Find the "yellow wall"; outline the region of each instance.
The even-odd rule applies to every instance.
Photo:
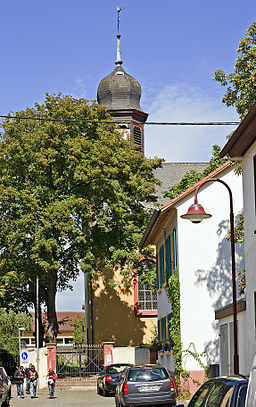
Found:
[[[153,336],[154,327],[157,323],[157,317],[141,317],[135,316],[134,309],[134,300],[133,283],[129,289],[125,289],[121,284],[121,277],[119,271],[115,271],[115,277],[113,270],[104,270],[104,273],[97,274],[93,280],[93,290],[94,294],[93,298],[94,342],[98,343],[110,341],[114,342],[118,346],[136,346],[150,342]],[[115,278],[117,284],[115,287],[111,287],[110,281]]]

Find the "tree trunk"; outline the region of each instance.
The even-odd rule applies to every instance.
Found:
[[[42,322],[42,315],[41,306],[40,306],[39,323],[39,348],[42,347],[43,347],[44,333],[45,333],[44,328],[44,326]],[[34,336],[36,341],[37,335],[37,331],[36,333],[37,326],[36,322],[37,316],[37,306],[36,301],[34,301],[35,319],[35,329]]]
[[[56,343],[57,336],[58,332],[58,325],[56,313],[55,301],[57,289],[57,271],[52,271],[49,273],[48,290],[47,309],[47,313],[48,327],[47,332],[49,339],[50,343]]]

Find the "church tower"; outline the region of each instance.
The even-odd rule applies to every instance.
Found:
[[[141,87],[138,81],[134,78],[126,73],[122,66],[120,43],[121,36],[119,32],[119,25],[120,21],[119,16],[121,9],[117,9],[118,13],[117,55],[117,59],[115,63],[116,66],[111,74],[102,79],[98,87],[97,96],[98,103],[102,106],[105,106],[108,113],[113,117],[116,122],[120,124],[120,128],[123,132],[125,138],[129,139],[137,145],[139,150],[144,154],[144,128],[143,124],[147,121],[148,114],[142,111],[140,105],[141,91]]]

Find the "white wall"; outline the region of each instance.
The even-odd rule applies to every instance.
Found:
[[[47,387],[46,376],[48,372],[47,369],[47,356],[48,352],[47,347],[43,347],[38,349],[27,349],[29,348],[22,349],[21,354],[25,352],[28,356],[26,360],[22,360],[22,357],[21,360],[21,364],[24,368],[28,367],[30,363],[33,364],[38,372],[39,377],[38,382],[38,389],[42,389]]]
[[[150,363],[150,352],[149,348],[131,347],[114,347],[112,353],[113,351],[113,363],[123,363],[142,364],[146,364]]]
[[[253,231],[256,229],[255,203],[254,178],[253,157],[256,153],[256,144],[254,144],[247,152],[243,158],[243,183],[244,205],[244,217],[245,239],[245,259],[246,281],[246,309],[247,319],[246,323],[247,329],[247,365],[248,371],[250,370],[256,350],[255,329],[255,316],[254,293],[256,290],[256,236]]]
[[[246,311],[242,311],[237,314],[238,328],[238,343],[239,365],[239,373],[243,375],[248,375],[247,362],[246,357],[245,357],[247,352],[246,341],[246,336],[245,334],[247,330],[246,327]],[[228,324],[229,326],[233,324],[233,315],[220,319],[219,324],[220,326]],[[221,362],[220,365],[220,374],[223,375],[222,371]],[[231,358],[234,355],[230,355]]]
[[[225,237],[230,226],[229,221],[229,194],[225,187],[217,181],[201,189],[198,196],[198,200],[204,207],[205,211],[212,214],[212,218],[205,220],[201,223],[196,225],[187,220],[181,219],[180,215],[186,213],[189,207],[194,201],[194,194],[176,206],[177,210],[177,219],[175,213],[167,224],[168,228],[177,221],[177,256],[181,290],[181,338],[184,350],[188,348],[191,342],[195,345],[198,354],[206,349],[211,358],[211,363],[219,363],[219,335],[218,324],[215,320],[214,310],[232,302],[231,258],[230,243]],[[228,168],[219,178],[223,179],[231,188],[234,200],[234,210],[235,216],[242,211],[242,177],[236,175]],[[164,289],[158,299],[158,318],[166,314],[168,306]],[[184,361],[184,367],[188,370],[198,370],[202,369],[193,357],[187,357]],[[243,248],[238,246],[237,259],[237,269],[243,268]],[[163,241],[163,235],[157,243],[158,249]]]

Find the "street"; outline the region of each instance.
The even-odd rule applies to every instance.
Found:
[[[114,396],[104,397],[100,396],[96,394],[96,388],[80,391],[56,390],[56,398],[52,399],[49,399],[48,391],[44,390],[38,391],[38,398],[31,399],[29,395],[25,395],[24,399],[17,398],[16,391],[13,391],[13,397],[10,402],[10,407],[47,407],[51,406],[56,407],[81,407],[90,406],[99,407],[97,406],[105,407],[109,406],[114,407],[115,405],[115,401]]]

